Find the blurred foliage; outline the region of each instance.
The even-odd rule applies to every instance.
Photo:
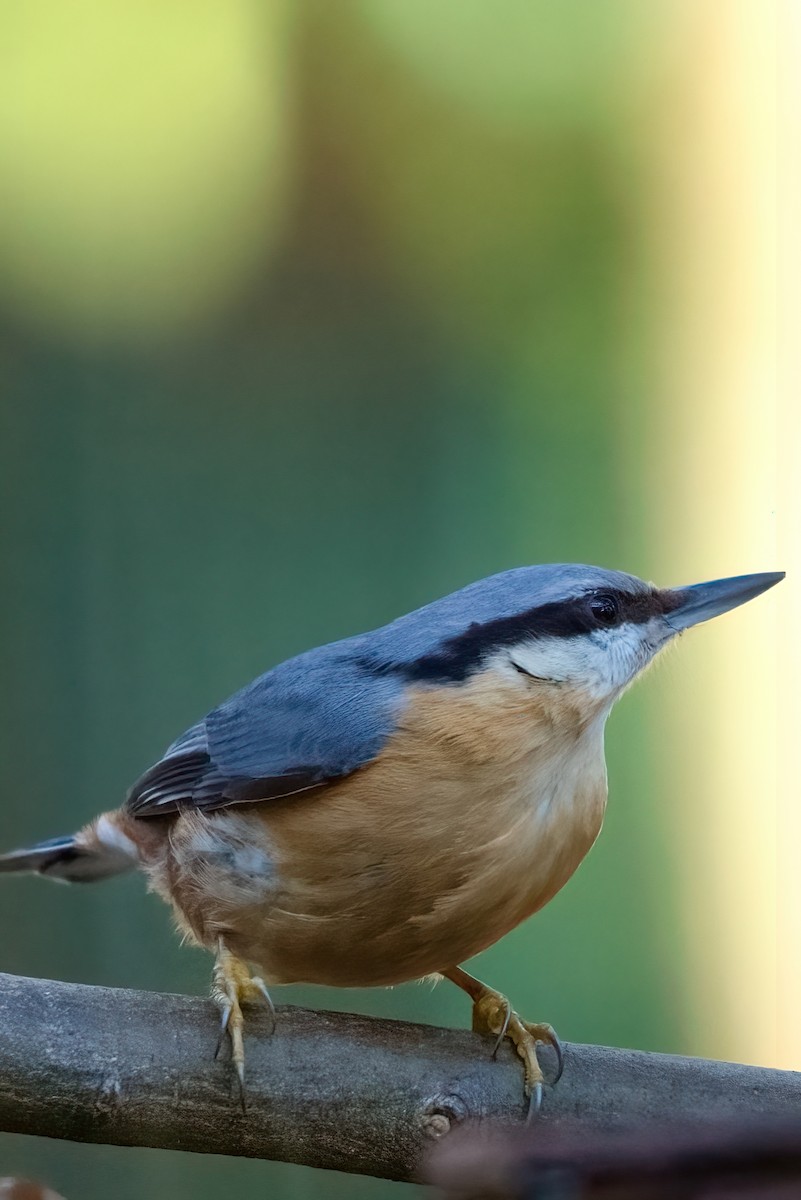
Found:
[[[522,562],[578,559],[641,570],[643,496],[625,475],[619,416],[640,378],[647,271],[640,237],[639,109],[664,11],[662,4],[378,0],[325,3],[96,3],[17,0],[0,17],[0,344],[4,389],[0,443],[4,548],[2,718],[6,844],[66,831],[109,806],[182,728],[256,673],[309,645],[371,627],[474,578]],[[533,1018],[550,1019],[567,1039],[681,1049],[669,980],[675,945],[659,816],[649,796],[650,702],[642,694],[614,716],[610,732],[611,809],[606,833],[575,880],[544,913],[484,955],[475,968]],[[205,991],[210,964],[202,954],[179,949],[164,908],[129,878],[66,893],[26,878],[2,887],[3,970],[133,987]],[[289,1196],[390,1197],[404,1188],[274,1165],[1,1138],[2,1173],[36,1173],[70,1198],[205,1197],[236,1188]],[[281,999],[465,1026],[469,1006],[455,988],[411,985],[383,993],[290,989]]]
[[[0,291],[9,306],[36,320],[92,340],[104,334],[127,338],[169,336],[176,326],[219,311],[255,272],[280,231],[290,153],[287,125],[288,19],[285,3],[232,0],[225,5],[195,0],[190,8],[179,0],[153,0],[110,6],[99,0],[78,0],[66,6],[49,0],[29,0],[4,6],[0,42]]]

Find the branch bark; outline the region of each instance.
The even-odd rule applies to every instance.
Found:
[[[219,1015],[211,1001],[180,996],[107,989],[0,975],[0,1130],[73,1140],[267,1158],[403,1180],[414,1179],[420,1161],[435,1140],[469,1118],[521,1122],[523,1115],[522,1068],[512,1049],[504,1044],[493,1062],[487,1041],[472,1033],[336,1013],[279,1007],[277,1031],[270,1037],[267,1014],[254,1010],[247,1026],[247,1113],[242,1112],[226,1052],[214,1061]],[[568,1043],[563,1078],[546,1096],[540,1120],[548,1122],[567,1116],[601,1128],[639,1124],[650,1119],[801,1114],[801,1074],[740,1065]]]

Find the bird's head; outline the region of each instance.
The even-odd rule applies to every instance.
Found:
[[[529,611],[531,632],[506,647],[511,668],[552,684],[572,685],[598,701],[613,701],[667,644],[688,628],[722,614],[756,597],[782,579],[783,573],[764,573],[722,579],[678,588],[661,589],[632,576],[622,576],[616,572],[589,570],[585,586],[577,588],[573,582],[560,598],[546,602]]]
[[[415,623],[406,634],[438,631],[434,643],[420,644],[404,665],[406,676],[421,682],[459,683],[488,668],[540,684],[580,693],[594,707],[607,708],[668,643],[689,627],[722,614],[750,600],[780,581],[784,573],[753,574],[664,590],[625,573],[572,564],[551,564],[515,569],[480,581],[387,628]]]

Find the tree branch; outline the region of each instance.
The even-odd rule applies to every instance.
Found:
[[[487,1041],[471,1033],[335,1013],[279,1008],[277,1031],[270,1037],[267,1014],[254,1010],[247,1025],[247,1113],[242,1112],[226,1051],[213,1060],[220,1018],[210,1000],[94,987],[0,975],[0,1130],[73,1140],[267,1158],[404,1180],[414,1178],[421,1156],[441,1134],[468,1118],[490,1118],[519,1123],[523,1117],[522,1068],[512,1049],[504,1044],[493,1062]],[[655,1118],[723,1117],[750,1114],[801,1116],[801,1074],[725,1063],[574,1044],[567,1045],[563,1080],[546,1094],[541,1121],[570,1116],[595,1127],[631,1125]]]

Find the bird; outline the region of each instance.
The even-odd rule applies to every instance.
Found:
[[[121,807],[103,813],[72,835],[51,839],[0,857],[0,872],[30,871],[62,881],[95,881],[140,867],[153,890],[172,907],[180,931],[215,956],[211,992],[221,1012],[220,1045],[227,1036],[242,1095],[245,1075],[243,1004],[262,1003],[275,1015],[270,988],[291,983],[378,988],[431,977],[449,979],[472,1000],[472,1028],[500,1043],[509,1038],[521,1060],[529,1115],[541,1106],[545,1078],[536,1049],[549,1043],[557,1052],[557,1079],[563,1063],[561,1043],[549,1023],[524,1021],[505,996],[468,973],[462,965],[545,906],[573,875],[601,831],[607,801],[604,726],[615,701],[663,649],[687,629],[747,602],[781,581],[783,572],[749,574],[665,590],[624,572],[577,564],[521,566],[484,578],[374,630],[313,649],[274,666],[190,727],[132,787]]]

